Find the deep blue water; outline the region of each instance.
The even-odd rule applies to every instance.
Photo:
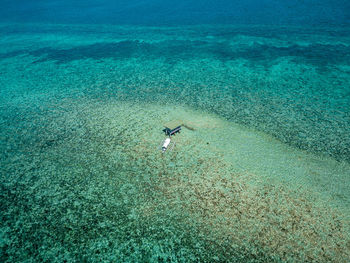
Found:
[[[39,22],[62,23],[92,23],[155,25],[172,25],[213,23],[228,24],[232,23],[241,24],[320,25],[349,25],[350,19],[350,1],[344,0],[260,0],[220,0],[216,1],[210,0],[198,0],[192,1],[180,0],[176,1],[166,0],[156,0],[140,1],[134,0],[76,1],[63,0],[59,1],[32,0],[26,1],[22,0],[18,1],[1,0],[0,21],[13,22]]]

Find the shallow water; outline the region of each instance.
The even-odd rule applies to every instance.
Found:
[[[4,261],[57,261],[178,262],[342,262],[349,258],[350,244],[349,220],[350,216],[350,63],[350,32],[347,28],[260,26],[212,26],[143,27],[139,26],[11,24],[0,25],[0,90],[1,208],[1,256]],[[187,126],[175,138],[176,147],[162,156],[159,146],[163,138],[163,124],[176,119]]]

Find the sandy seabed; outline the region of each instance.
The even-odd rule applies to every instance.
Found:
[[[2,25],[1,32],[7,36],[0,41],[4,51],[0,57],[1,81],[1,198],[1,259],[6,262],[23,261],[88,262],[92,261],[143,262],[343,262],[350,258],[349,200],[350,170],[347,154],[348,136],[346,86],[349,82],[348,65],[339,56],[326,63],[321,54],[316,52],[303,57],[304,46],[312,45],[321,51],[330,46],[342,47],[346,52],[347,38],[319,36],[317,43],[312,42],[311,33],[282,35],[276,28],[269,38],[261,36],[258,28],[224,29],[232,38],[214,36],[214,29],[165,29],[125,28],[77,26],[38,27],[33,33],[24,25]],[[177,143],[172,151],[162,154],[158,148],[165,137],[161,131],[164,124],[175,120],[184,125],[182,132],[172,139]],[[327,86],[338,82],[331,99],[327,99]],[[253,50],[259,54],[260,60],[247,55]],[[271,46],[267,54],[260,54],[265,45]],[[289,41],[300,45],[293,50]],[[193,60],[186,57],[196,51]],[[298,75],[298,81],[288,78]]]

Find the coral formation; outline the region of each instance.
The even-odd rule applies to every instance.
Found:
[[[349,38],[346,29],[332,29],[331,34],[318,28],[236,27],[232,26],[212,27],[208,26],[167,28],[155,28],[79,25],[19,25],[1,24],[0,29],[0,128],[0,206],[1,211],[0,254],[2,262],[26,261],[77,262],[91,261],[142,262],[340,262],[350,260],[350,229],[349,100],[350,74],[348,62]],[[186,128],[173,139],[177,141],[174,150],[162,155],[157,147],[164,138],[162,132],[163,124],[177,119]]]

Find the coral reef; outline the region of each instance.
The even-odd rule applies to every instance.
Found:
[[[337,262],[350,261],[350,240],[349,89],[350,85],[349,36],[347,29],[257,27],[211,26],[156,28],[79,25],[22,25],[0,24],[0,31],[0,181],[0,207],[1,211],[0,254],[2,262],[40,261],[61,262]],[[186,127],[175,139],[176,145],[173,151],[162,154],[157,147],[164,138],[162,125],[175,120]]]

